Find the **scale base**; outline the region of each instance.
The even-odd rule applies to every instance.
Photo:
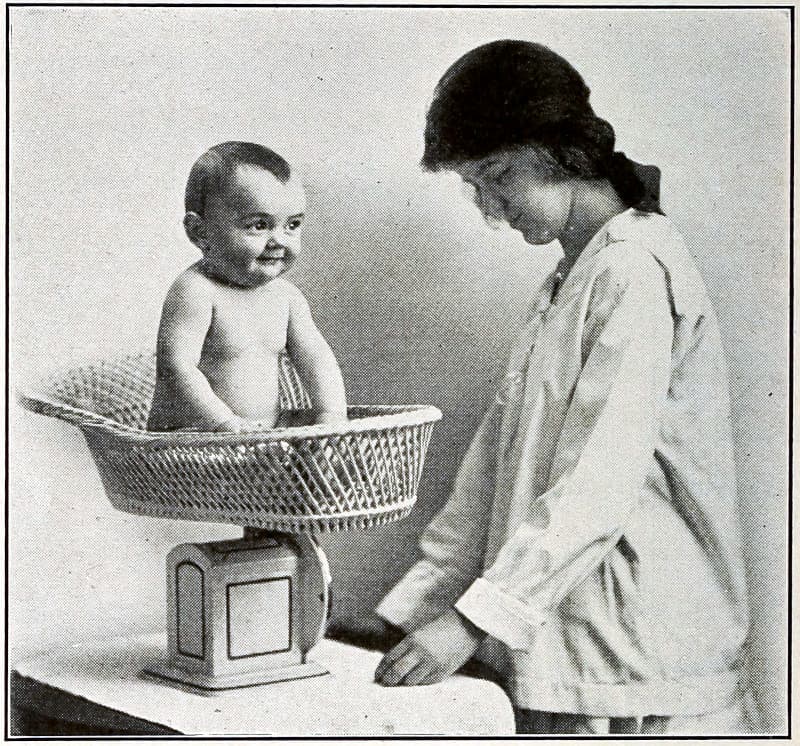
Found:
[[[327,675],[329,671],[315,661],[308,662],[274,669],[222,676],[215,676],[200,672],[189,672],[166,663],[154,662],[140,672],[144,678],[153,679],[183,689],[206,696],[216,696],[232,691],[279,682]]]

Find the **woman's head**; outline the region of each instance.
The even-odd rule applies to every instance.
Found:
[[[573,179],[608,179],[625,205],[659,211],[657,187],[637,171],[636,164],[614,150],[615,134],[611,124],[596,116],[589,102],[590,91],[580,75],[566,60],[542,45],[524,41],[504,40],[487,44],[470,51],[453,64],[438,83],[427,117],[422,165],[429,170],[456,169],[466,163],[477,163],[498,154],[526,151],[547,166],[542,175],[554,181]]]

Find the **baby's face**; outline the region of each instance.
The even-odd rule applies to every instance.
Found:
[[[267,170],[251,166],[239,166],[231,181],[222,192],[207,198],[203,223],[205,239],[200,243],[205,266],[215,277],[226,282],[245,287],[256,287],[276,278],[290,268],[301,249],[301,231],[306,203],[304,191],[299,182],[292,180],[284,184]]]

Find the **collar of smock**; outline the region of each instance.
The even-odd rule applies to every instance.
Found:
[[[581,276],[585,267],[590,264],[595,255],[604,248],[613,243],[623,241],[637,231],[637,222],[642,219],[646,219],[647,215],[634,208],[630,208],[613,217],[601,227],[584,248],[571,268],[566,278],[558,292],[557,300],[568,297],[570,288],[574,286],[576,278]],[[549,281],[550,293],[559,281],[559,275],[563,273],[566,260],[561,258]]]
[[[624,241],[637,235],[641,230],[644,224],[648,222],[650,214],[632,207],[614,216],[600,228],[581,253],[573,268],[583,261],[607,246],[613,243]]]
[[[559,263],[546,286],[548,294],[542,303],[542,307],[560,304],[580,293],[598,252],[612,244],[631,240],[641,242],[643,248],[652,254],[665,272],[672,311],[677,315],[690,315],[694,313],[707,312],[707,293],[681,238],[667,218],[661,214],[641,211],[634,208],[630,208],[611,219],[598,231],[583,250],[563,282],[557,276],[563,271],[564,259]]]

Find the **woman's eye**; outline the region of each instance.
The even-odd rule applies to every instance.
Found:
[[[507,166],[495,175],[492,180],[495,183],[499,185],[503,184],[508,178],[510,175],[512,170],[511,166]]]

